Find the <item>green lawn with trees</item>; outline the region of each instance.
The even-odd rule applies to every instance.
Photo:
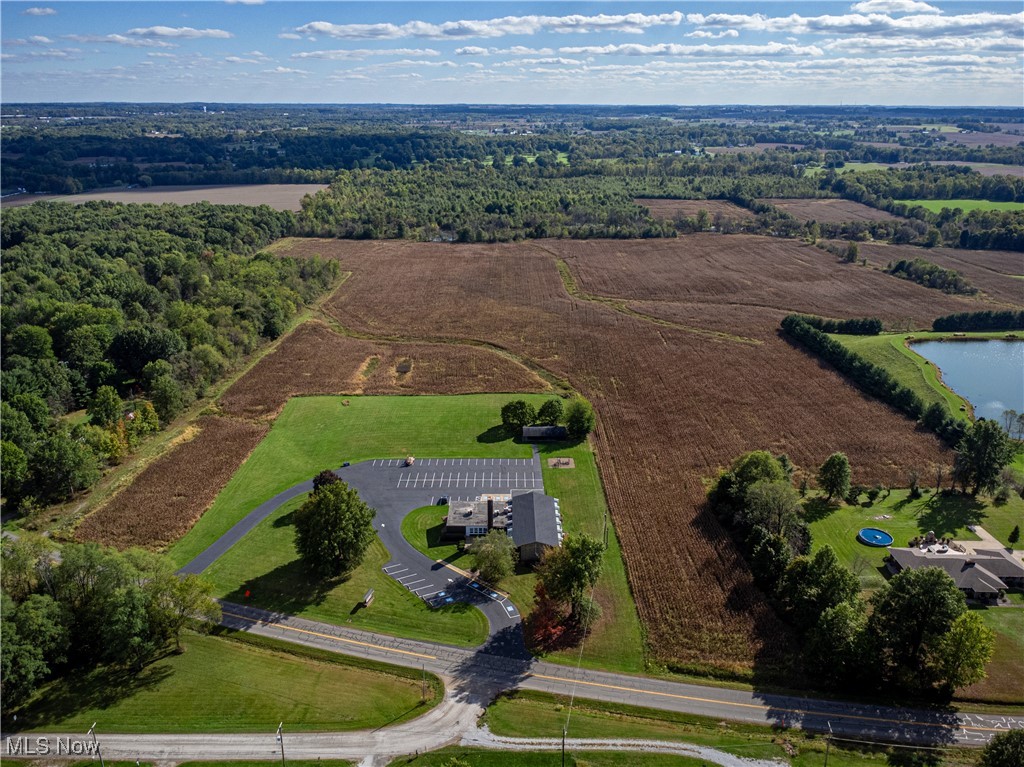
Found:
[[[340,579],[325,581],[305,567],[295,548],[295,513],[306,500],[298,497],[278,509],[215,562],[203,575],[214,584],[214,594],[229,600],[299,615],[314,620],[416,639],[468,646],[480,645],[487,637],[487,620],[478,609],[460,603],[434,611],[381,570],[390,557],[383,544],[375,538],[369,545],[362,563]],[[369,588],[376,590],[373,604],[368,608],[358,607]]]
[[[344,462],[411,455],[429,457],[529,458],[531,454],[530,446],[516,443],[502,430],[498,414],[511,395],[483,394],[450,396],[335,397],[331,396],[294,398],[289,401],[269,432],[191,531],[169,550],[170,557],[181,566],[192,560],[258,504],[325,469],[338,468]],[[538,407],[548,398],[543,395],[518,396]]]
[[[86,731],[94,721],[101,732],[149,733],[238,732],[271,732],[284,720],[291,731],[350,730],[376,727],[418,717],[441,699],[441,682],[431,675],[427,702],[423,704],[420,673],[289,644],[265,638],[225,631],[217,636],[187,635],[184,654],[170,653],[148,665],[141,674],[128,674],[117,668],[99,667],[84,675],[59,679],[43,687],[19,713],[19,729],[30,730]]]
[[[900,200],[896,201],[909,206],[920,206],[934,213],[938,213],[945,209],[954,209],[958,208],[966,212],[977,210],[988,211],[1024,211],[1024,203],[978,199],[948,199],[944,200],[922,199],[914,199],[912,200]]]

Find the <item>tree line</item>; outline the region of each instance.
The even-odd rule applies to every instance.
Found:
[[[890,263],[885,270],[889,274],[906,279],[929,288],[937,289],[949,294],[973,295],[979,292],[959,272],[941,267],[922,258],[902,259],[894,263]]]
[[[933,330],[941,332],[961,331],[965,332],[988,331],[1011,331],[1024,330],[1024,311],[1004,310],[986,310],[975,312],[965,312],[942,316],[933,321]]]
[[[4,212],[0,235],[5,261],[2,279],[4,302],[0,323],[4,433],[2,451],[6,498],[14,506],[44,504],[63,500],[95,483],[103,466],[115,464],[163,424],[168,423],[258,345],[283,333],[296,312],[335,281],[338,267],[325,261],[279,258],[258,250],[289,231],[294,217],[265,207],[196,205],[151,205],[38,203]],[[64,414],[85,408],[89,419],[70,423]]]

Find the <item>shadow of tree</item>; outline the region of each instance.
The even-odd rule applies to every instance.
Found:
[[[226,600],[243,604],[250,604],[271,610],[295,614],[309,606],[321,604],[333,589],[348,579],[348,574],[336,578],[325,580],[310,571],[301,560],[297,558],[262,575],[249,579],[225,596]]]
[[[476,440],[478,443],[493,444],[512,440],[513,436],[504,426],[499,424],[491,427],[485,431],[477,435]]]
[[[54,728],[81,711],[108,708],[143,691],[155,687],[173,674],[173,667],[164,661],[166,654],[139,671],[106,667],[98,668],[84,673],[78,670],[72,670],[49,684],[42,695],[17,712],[19,729],[46,727]]]
[[[932,496],[923,506],[917,517],[918,525],[921,532],[934,531],[937,536],[948,536],[969,525],[982,524],[986,516],[984,512],[985,504],[976,498],[968,495],[942,493],[937,496]]]
[[[803,505],[805,513],[804,515],[806,522],[810,523],[822,520],[831,515],[838,507],[830,502],[821,497],[812,497],[804,501]]]

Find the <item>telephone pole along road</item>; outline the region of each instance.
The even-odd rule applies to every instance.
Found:
[[[476,650],[384,636],[224,602],[222,624],[235,629],[349,655],[430,671],[442,677],[456,694],[471,690],[484,696],[510,689],[525,689],[610,702],[820,733],[831,731],[838,737],[920,745],[982,745],[1001,730],[1024,728],[1024,718],[989,714],[972,714],[918,710],[810,698],[753,691],[725,689],[564,666],[536,660],[519,660],[492,653],[490,641]],[[502,638],[493,636],[492,640],[501,653]]]

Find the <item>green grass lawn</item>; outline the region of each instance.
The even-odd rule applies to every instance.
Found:
[[[888,498],[878,500],[874,505],[842,505],[833,509],[827,509],[819,499],[811,499],[806,505],[814,550],[825,544],[831,545],[843,563],[859,576],[863,590],[875,590],[885,581],[880,571],[887,549],[867,546],[856,541],[857,531],[866,526],[878,527],[893,535],[895,546],[904,547],[916,536],[932,531],[939,537],[952,537],[959,540],[979,540],[977,536],[966,529],[967,525],[979,525],[1005,544],[1010,531],[1024,516],[1024,501],[1016,495],[1004,505],[994,505],[985,497],[974,498],[960,494],[936,496],[930,489],[921,499],[910,500],[908,490],[893,490]],[[928,477],[921,477],[922,486],[928,484]],[[874,519],[888,514],[891,519]]]
[[[485,616],[477,609],[461,603],[433,611],[420,599],[382,572],[382,567],[390,557],[379,539],[375,538],[362,564],[339,583],[325,589],[317,578],[310,576],[296,554],[291,514],[304,500],[304,496],[283,505],[214,563],[203,575],[214,584],[214,596],[338,625],[346,625],[370,631],[464,646],[477,646],[487,638],[488,625]],[[357,608],[369,588],[376,590],[373,604],[368,608]]]
[[[988,678],[957,696],[965,699],[979,698],[987,702],[1024,703],[1024,666],[1021,662],[1024,657],[1024,609],[1017,607],[987,607],[977,609],[985,623],[995,634],[995,646],[993,656],[987,668]],[[1019,603],[1022,595],[1017,591],[1012,601]]]
[[[180,566],[190,561],[260,503],[325,469],[337,468],[344,462],[412,455],[430,457],[528,458],[531,454],[530,446],[513,443],[500,432],[500,407],[512,398],[525,399],[538,406],[551,396],[537,395],[488,394],[451,396],[336,397],[332,396],[291,398],[265,438],[237,472],[191,531],[168,550],[173,561]]]
[[[912,206],[918,205],[932,212],[937,213],[946,208],[951,209],[958,208],[966,212],[977,210],[1015,211],[1024,211],[1024,203],[1010,202],[1001,202],[986,200],[955,199],[941,200],[929,200],[915,199],[913,200],[899,200],[895,201]]]
[[[820,767],[824,758],[825,744],[822,738],[795,731],[781,733],[771,727],[730,722],[687,714],[576,698],[568,730],[571,738],[631,738],[675,741],[710,747],[743,757],[778,760],[794,765]],[[487,710],[483,720],[496,735],[517,737],[559,737],[566,720],[568,699],[530,690],[499,697]],[[828,763],[848,767],[882,767],[889,764],[882,750],[859,752],[832,747]],[[783,739],[796,754],[788,756]],[[952,752],[951,756],[964,756],[962,752]],[[947,764],[960,764],[954,757]]]
[[[466,569],[472,564],[472,556],[462,551],[457,541],[442,540],[441,536],[444,528],[448,506],[432,505],[413,510],[403,519],[401,529],[404,538],[423,554],[434,560],[442,560]]]
[[[184,654],[172,654],[152,663],[138,674],[102,668],[83,674],[72,674],[46,684],[19,713],[19,726],[27,730],[85,731],[96,721],[99,733],[261,732],[272,733],[283,720],[290,731],[349,730],[383,726],[419,716],[441,698],[440,681],[432,677],[428,689],[429,703],[421,704],[420,673],[249,635],[227,632],[214,636],[187,636]]]
[[[909,337],[918,340],[939,340],[950,337],[950,333],[916,332],[912,334],[882,334],[874,336],[859,336],[832,334],[831,337],[869,361],[886,369],[901,384],[917,393],[927,406],[935,402],[943,403],[955,417],[968,421],[971,407],[968,401],[950,389],[941,381],[940,374],[936,366],[912,350],[913,344],[908,347],[905,342]],[[964,337],[981,339],[1004,338],[1006,333],[965,333]]]
[[[502,751],[452,746],[415,757],[402,757],[391,762],[389,767],[448,767],[453,764],[475,767],[561,767],[563,763],[560,751]],[[696,759],[671,755],[631,752],[627,753],[613,752],[567,752],[564,763],[565,767],[620,767],[626,765],[641,767],[705,767],[706,763]]]

